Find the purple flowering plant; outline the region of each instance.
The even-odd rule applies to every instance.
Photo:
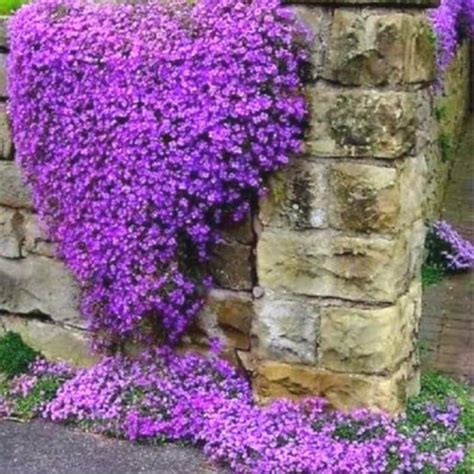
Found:
[[[34,204],[52,239],[59,243],[59,253],[82,286],[81,309],[91,330],[105,343],[112,345],[129,338],[142,339],[159,334],[166,343],[175,343],[202,306],[202,284],[208,282],[206,267],[223,223],[239,220],[248,213],[252,200],[264,192],[264,177],[286,164],[291,156],[300,150],[306,111],[301,79],[307,53],[303,46],[308,34],[279,0],[200,0],[194,7],[186,0],[155,1],[137,4],[99,4],[86,0],[38,0],[20,10],[10,21],[9,89],[11,118],[18,162],[32,191]]]
[[[430,17],[432,22],[437,44],[437,62],[439,72],[443,72],[447,68],[454,57],[458,47],[462,39],[468,37],[474,37],[474,0],[442,0],[438,8],[431,10]]]
[[[300,403],[281,399],[262,408],[254,403],[248,381],[232,366],[216,357],[210,358],[191,353],[177,354],[166,348],[150,350],[133,359],[120,355],[105,357],[91,368],[77,369],[39,359],[28,372],[13,379],[0,394],[0,416],[40,416],[51,421],[69,424],[88,431],[144,442],[180,441],[200,447],[213,462],[227,466],[235,473],[307,473],[436,473],[469,472],[465,448],[474,437],[474,406],[467,390],[441,376],[431,376],[424,381],[422,395],[410,401],[406,414],[393,418],[381,413],[359,410],[349,413],[331,410],[326,401],[319,398],[308,398]]]

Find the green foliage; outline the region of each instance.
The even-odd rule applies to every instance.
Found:
[[[29,393],[24,397],[17,398],[15,401],[15,414],[24,419],[29,419],[33,418],[44,404],[52,400],[55,396],[57,391],[64,381],[61,378],[53,376],[49,376],[38,379],[38,381]]]
[[[436,264],[430,263],[425,262],[422,267],[421,274],[423,287],[433,286],[439,283],[443,278],[445,274],[445,270],[440,266]]]
[[[435,116],[438,121],[442,121],[446,116],[447,114],[447,110],[445,105],[438,105],[440,106],[436,106],[434,109]]]
[[[0,0],[0,15],[7,15],[12,13],[29,0]]]
[[[0,339],[0,373],[4,373],[8,377],[12,377],[26,371],[29,364],[40,354],[24,343],[20,335],[14,332],[8,331]]]
[[[443,162],[446,162],[450,160],[454,154],[455,148],[452,138],[443,133],[441,133],[438,141],[441,153],[441,158]]]
[[[460,418],[462,430],[457,434],[450,433],[446,435],[448,444],[453,447],[461,444],[467,446],[467,454],[465,460],[456,470],[456,474],[466,474],[474,472],[474,389],[468,385],[459,383],[444,375],[436,373],[430,373],[422,377],[421,391],[419,395],[410,399],[407,406],[406,418],[400,427],[401,430],[410,433],[416,430],[418,426],[425,425],[431,421],[425,409],[426,404],[430,402],[443,407],[446,405],[449,400],[455,400],[461,409],[461,414]],[[431,451],[434,449],[429,438],[422,447],[427,451]],[[441,424],[436,424],[436,430],[440,431],[445,430]]]

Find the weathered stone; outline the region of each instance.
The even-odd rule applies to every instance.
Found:
[[[416,15],[405,13],[373,14],[370,10],[360,11],[337,9],[335,13],[328,48],[328,56],[324,74],[326,78],[347,85],[378,85],[428,82],[434,80],[435,70],[435,38],[427,16],[420,14]]]
[[[13,148],[9,126],[8,121],[6,106],[4,103],[0,103],[0,160],[9,159],[13,159]]]
[[[7,96],[7,78],[6,61],[7,55],[3,53],[0,50],[0,98],[6,98]]]
[[[310,90],[310,107],[312,111],[312,117],[307,144],[307,153],[312,156],[331,157],[349,156],[360,157],[369,156],[377,158],[391,159],[403,156],[410,152],[416,145],[416,116],[415,97],[410,93],[389,91],[385,92],[355,89],[339,89],[325,84],[320,84]]]
[[[9,17],[5,16],[0,16],[0,52],[3,48],[3,50],[7,50],[8,48],[8,44],[7,25],[7,21]]]
[[[250,330],[252,321],[254,314],[253,301],[251,295],[247,293],[213,289],[208,295],[205,306],[201,312],[190,335],[192,341],[201,345],[208,345],[211,339],[217,338],[224,343],[225,348],[234,348],[244,350],[250,349]]]
[[[24,216],[19,210],[8,208],[0,207],[0,256],[10,258],[21,258],[21,247],[24,236],[24,229],[23,225],[24,221]]]
[[[22,182],[20,172],[14,162],[4,161],[0,161],[0,205],[16,208],[32,208],[32,206],[30,194]]]
[[[22,250],[23,254],[35,254],[49,257],[53,257],[56,255],[55,244],[47,239],[45,232],[38,221],[37,215],[23,210],[24,220],[24,240]]]
[[[253,339],[252,350],[257,357],[263,359],[305,363],[316,363],[319,331],[319,306],[307,298],[289,297],[285,295],[278,295],[268,291],[264,298],[255,303],[256,316],[252,328],[252,335]]]
[[[395,305],[384,308],[362,308],[351,307],[323,308],[321,314],[321,364],[324,368],[339,372],[375,374],[384,374],[392,372],[398,367],[401,362],[408,359],[414,350],[414,342],[418,321],[420,302],[420,292],[416,290],[417,286],[399,299]]]
[[[411,157],[401,162],[397,170],[400,187],[399,197],[400,201],[400,208],[399,227],[406,227],[423,218],[424,208],[424,203],[427,185],[427,171],[425,154],[420,154],[415,157]]]
[[[310,162],[299,158],[291,166],[276,174],[270,179],[268,195],[260,201],[260,219],[264,225],[274,227],[287,227],[299,229],[312,228],[322,228],[327,227],[327,166]]]
[[[3,331],[13,331],[20,334],[26,344],[41,352],[47,359],[54,360],[63,360],[80,367],[89,366],[97,361],[97,357],[91,353],[87,338],[87,332],[70,327],[52,323],[45,322],[32,318],[8,315],[0,315],[0,333]]]
[[[400,211],[400,189],[397,179],[397,169],[350,163],[336,163],[331,166],[330,183],[331,194],[330,219],[331,225],[336,228],[365,232],[391,232],[396,230]]]
[[[350,410],[361,407],[386,411],[393,414],[399,412],[403,409],[408,393],[413,391],[411,377],[413,376],[408,364],[404,364],[396,373],[386,376],[370,376],[355,374],[342,374],[308,366],[269,361],[259,361],[254,369],[254,390],[259,401],[265,403],[275,398],[289,398],[296,399],[307,396],[324,396],[334,408],[345,410]]]
[[[68,322],[78,325],[83,324],[78,310],[78,288],[72,276],[60,261],[45,257],[32,255],[20,260],[13,260],[0,257],[0,311],[4,311],[19,314],[38,313],[51,317],[54,321]]]
[[[222,226],[221,230],[221,234],[224,239],[228,241],[234,242],[238,242],[244,244],[252,244],[255,239],[252,221],[253,217],[249,211],[246,216],[242,222],[236,223],[231,223],[227,222]]]
[[[372,236],[349,236],[331,231],[291,231],[266,229],[262,234],[257,250],[257,269],[260,286],[277,291],[290,292],[303,295],[334,297],[359,301],[382,301],[393,302],[405,291],[406,279],[409,271],[413,271],[411,255],[412,249],[408,242],[411,237],[410,233],[392,239]]]
[[[253,270],[252,266],[253,256],[253,251],[251,246],[245,245],[235,242],[222,242],[215,247],[211,261],[210,270],[217,286],[228,289],[239,290],[251,290],[253,283]]]

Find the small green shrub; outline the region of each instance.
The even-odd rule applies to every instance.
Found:
[[[445,271],[442,267],[438,265],[425,262],[422,267],[421,278],[422,276],[422,283],[423,287],[426,287],[435,285],[441,281],[445,275]]]
[[[12,13],[29,0],[0,0],[0,15],[7,15]]]
[[[0,373],[4,373],[8,377],[12,377],[26,371],[29,364],[40,354],[24,343],[20,335],[13,332],[9,331],[0,337]]]
[[[15,414],[24,419],[30,419],[37,415],[40,408],[54,398],[58,390],[64,381],[61,378],[53,376],[47,376],[49,377],[40,378],[33,388],[25,397],[21,397],[16,400],[15,407]]]

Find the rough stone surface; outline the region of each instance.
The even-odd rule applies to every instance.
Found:
[[[253,285],[253,272],[252,268],[253,254],[253,250],[251,246],[238,243],[225,241],[217,245],[214,249],[210,267],[211,273],[217,286],[223,288],[237,290],[251,290]]]
[[[350,156],[357,157],[370,156],[376,158],[392,159],[400,157],[410,152],[416,146],[416,116],[415,97],[412,93],[398,92],[383,92],[372,90],[346,89],[340,89],[323,84],[319,84],[310,90],[310,107],[313,112],[307,144],[306,152],[311,156],[332,157]]]
[[[252,328],[253,339],[252,350],[257,357],[264,359],[315,364],[317,360],[320,318],[320,307],[309,299],[293,297],[267,292],[266,296],[255,303],[256,314]]]
[[[7,82],[6,61],[7,55],[0,51],[0,98],[4,98],[3,99],[7,97]]]
[[[8,17],[4,16],[0,16],[0,51],[3,50],[7,50],[8,48],[7,26],[7,21]]]
[[[409,368],[409,364],[404,365],[394,374],[387,376],[370,376],[336,373],[326,370],[308,366],[269,361],[261,361],[255,369],[254,378],[254,387],[257,395],[263,404],[275,398],[298,398],[310,395],[317,395],[325,397],[333,407],[343,410],[349,410],[359,407],[363,407],[395,413],[402,411],[407,397],[413,390],[413,380],[417,375]]]
[[[225,348],[231,348],[243,350],[250,350],[250,330],[254,312],[252,296],[248,293],[214,289],[210,291],[205,307],[200,314],[191,334],[191,340],[195,343],[203,345],[209,345],[211,339],[216,338],[224,343]]]
[[[367,165],[360,165],[352,163],[336,163],[331,166],[329,186],[332,194],[331,203],[330,220],[332,227],[363,232],[391,232],[397,229],[398,220],[400,212],[400,188],[397,179],[397,169]]]
[[[298,158],[291,166],[276,174],[270,179],[268,195],[260,201],[260,219],[265,226],[301,229],[310,228],[324,228],[328,226],[327,209],[327,196],[328,192],[327,179],[327,166]]]
[[[50,241],[46,237],[46,233],[41,226],[39,222],[36,214],[27,211],[23,211],[24,219],[24,240],[22,249],[23,255],[31,254],[44,255],[42,256],[53,257],[56,255],[55,244]]]
[[[0,256],[10,258],[21,258],[21,248],[24,237],[24,229],[23,224],[24,220],[24,216],[19,210],[10,208],[0,207]]]
[[[339,9],[335,11],[328,48],[328,56],[324,75],[327,79],[339,82],[345,85],[376,85],[418,83],[432,81],[435,73],[435,39],[427,15],[400,13],[374,14],[372,10],[366,10],[361,13],[353,10]]]
[[[54,259],[41,256],[35,256],[31,255],[24,259],[14,260],[0,257],[0,310],[20,314],[37,313],[48,316],[56,321],[69,322],[76,324],[82,324],[78,309],[78,288],[71,274],[67,271],[62,263]]]
[[[339,307],[335,308],[323,308],[321,315],[321,364],[324,368],[339,372],[378,374],[392,373],[402,361],[407,360],[414,350],[414,343],[418,321],[419,310],[421,303],[421,288],[417,282],[408,294],[401,297],[395,305],[384,308]]]
[[[414,262],[419,258],[419,246],[423,246],[424,230],[417,227],[416,232],[411,230],[396,238],[391,239],[374,236],[351,236],[331,231],[305,231],[301,232],[282,230],[275,231],[267,229],[263,232],[257,248],[257,271],[260,285],[276,291],[291,292],[304,295],[334,297],[358,301],[394,301],[404,292],[407,279],[416,272],[417,268]]]
[[[221,234],[224,239],[231,242],[236,242],[249,245],[253,243],[255,239],[252,222],[253,218],[252,214],[249,212],[243,221],[236,224],[227,221],[221,230]]]
[[[16,208],[32,208],[30,194],[22,182],[20,171],[17,167],[14,162],[4,161],[0,161],[0,205]]]
[[[6,104],[0,102],[0,160],[8,160],[13,158],[13,149],[6,108]]]
[[[0,315],[0,331],[13,331],[19,333],[22,337],[26,344],[41,352],[47,358],[53,360],[64,360],[78,366],[86,366],[90,365],[96,361],[97,357],[93,356],[89,347],[86,333],[77,329],[26,317],[20,317],[12,315]]]

